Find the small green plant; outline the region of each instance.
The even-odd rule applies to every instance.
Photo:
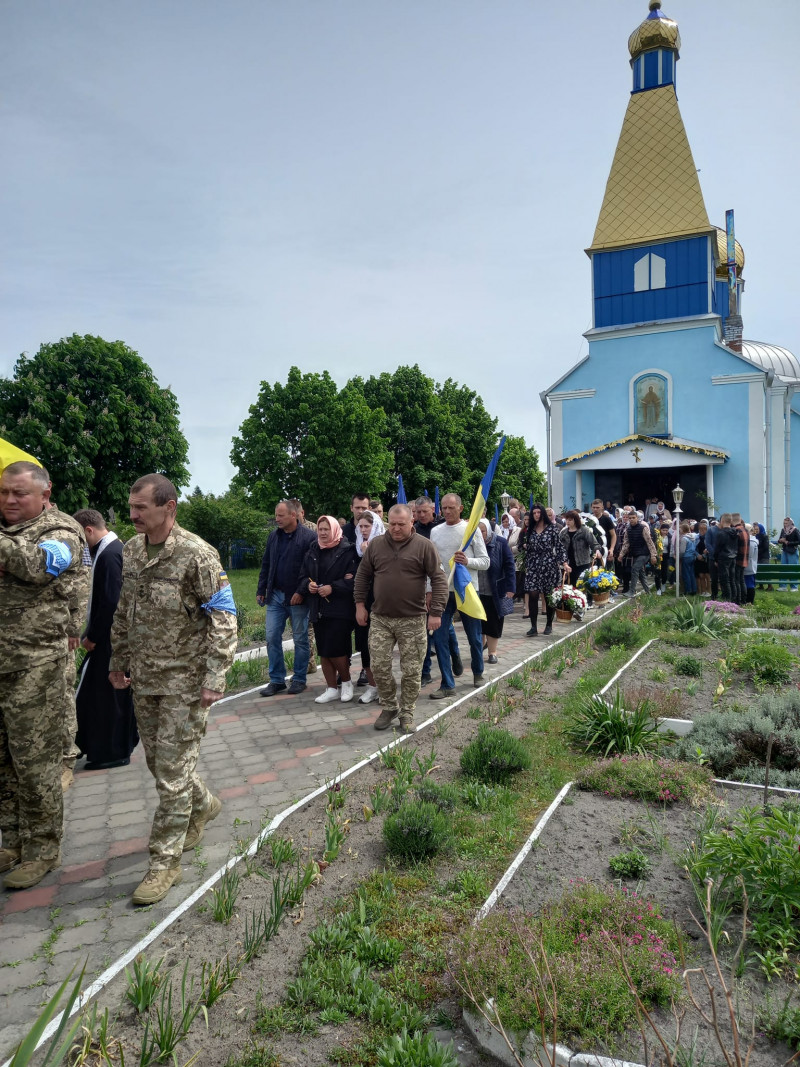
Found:
[[[276,1053],[268,1046],[251,1043],[238,1055],[232,1053],[226,1062],[224,1067],[280,1067],[281,1062]]]
[[[379,783],[374,786],[369,795],[369,803],[373,813],[379,814],[390,806],[392,796],[392,792],[389,786]]]
[[[674,663],[674,669],[677,674],[690,677],[701,677],[703,669],[702,663],[697,657],[687,654],[687,655],[678,657]]]
[[[698,691],[698,683],[695,681],[686,684],[686,692],[687,696],[692,697],[696,696]]]
[[[625,618],[613,617],[604,621],[595,631],[595,643],[605,647],[619,646],[626,649],[632,649],[640,645],[640,636],[638,628],[634,622]]]
[[[336,812],[329,807],[326,811],[324,859],[328,862],[332,862],[337,859],[343,842],[346,836],[346,829],[338,817]]]
[[[487,703],[491,704],[496,700],[499,689],[499,683],[496,681],[489,684],[486,689],[486,695]]]
[[[410,1033],[404,1028],[400,1033],[389,1038],[387,1042],[378,1049],[377,1058],[377,1067],[458,1067],[459,1062],[452,1041],[445,1046],[438,1042],[432,1035],[417,1031]]]
[[[791,1003],[793,998],[790,993],[778,1008],[768,998],[765,1008],[759,1013],[758,1024],[769,1036],[772,1040],[785,1042],[796,1050],[800,1051],[800,1005]]]
[[[332,810],[338,810],[344,808],[349,791],[349,787],[341,781],[326,782],[327,799],[328,807]]]
[[[225,957],[214,962],[203,961],[201,969],[201,1002],[209,1009],[226,991],[232,987],[239,973],[238,965],[230,963],[230,957],[226,955]]]
[[[295,863],[298,856],[298,851],[292,840],[293,839],[271,836],[269,840],[270,853],[273,866],[278,869],[285,863]]]
[[[629,851],[612,856],[609,861],[609,866],[611,870],[618,878],[633,879],[639,880],[648,876],[652,870],[652,864],[646,855],[637,847]]]
[[[239,890],[239,875],[236,868],[230,867],[220,878],[217,886],[212,889],[212,914],[215,921],[226,925],[233,917]]]
[[[650,679],[657,683],[664,683],[667,679],[667,672],[663,668],[657,667],[652,670],[650,674]]]
[[[465,776],[489,783],[502,783],[507,781],[515,774],[531,767],[531,756],[522,742],[504,729],[492,728],[483,723],[479,728],[478,736],[463,750],[460,761],[461,769]]]
[[[726,622],[722,615],[716,612],[706,612],[704,601],[690,601],[682,598],[678,603],[670,607],[669,611],[672,618],[673,628],[678,631],[698,633],[710,637],[719,637],[724,635],[727,630]]]
[[[507,683],[509,687],[520,691],[524,691],[526,683],[526,679],[518,672],[507,679]]]
[[[59,1023],[41,1059],[37,1056],[37,1046],[50,1022],[55,1015],[74,973],[74,966],[63,982],[46,1004],[44,1008],[15,1050],[10,1062],[10,1067],[28,1067],[35,1060],[42,1067],[56,1067],[66,1061],[81,1025],[81,1017],[77,1016],[68,1028],[70,1014],[78,997],[85,973],[85,966],[81,971],[68,995]]]
[[[132,970],[125,969],[125,975],[127,982],[126,997],[134,1007],[137,1013],[141,1014],[149,1009],[155,998],[162,981],[163,976],[161,970],[163,958],[154,964],[140,954],[133,961]]]
[[[465,803],[479,812],[484,813],[489,812],[497,803],[497,791],[486,783],[472,779],[468,779],[461,785],[461,795]]]
[[[623,693],[618,688],[611,699],[594,693],[575,714],[565,730],[569,739],[585,751],[607,756],[614,754],[645,754],[658,751],[670,740],[663,734],[659,733],[654,704],[647,699],[641,700],[629,710],[623,707]]]
[[[791,680],[792,670],[798,660],[787,648],[777,642],[776,637],[751,640],[746,640],[735,650],[728,657],[733,669],[750,675],[756,688],[762,690],[768,687],[776,687],[785,685]]]
[[[687,631],[682,631],[674,630],[660,633],[660,640],[665,643],[670,645],[687,648],[700,648],[708,646],[710,642],[710,638],[704,634]]]
[[[447,812],[452,812],[458,803],[459,795],[458,789],[453,783],[444,783],[440,784],[426,779],[417,787],[417,795],[419,799],[433,804],[441,810]]]
[[[448,817],[434,804],[418,800],[406,800],[400,806],[398,811],[388,816],[383,827],[384,840],[390,853],[406,862],[414,862],[428,858],[440,852],[451,838],[452,830]]]
[[[664,804],[683,802],[696,803],[709,796],[712,776],[709,768],[655,757],[631,755],[613,757],[596,761],[578,773],[576,780],[579,787],[615,797],[627,797]]]

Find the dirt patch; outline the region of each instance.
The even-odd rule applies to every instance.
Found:
[[[578,878],[604,885],[615,880],[608,866],[609,857],[632,847],[632,843],[620,843],[626,829],[642,827],[638,845],[643,846],[648,833],[663,837],[663,848],[646,850],[652,864],[652,874],[638,886],[641,893],[654,899],[663,915],[677,923],[687,936],[687,967],[705,966],[711,975],[712,959],[692,916],[701,914],[688,876],[680,866],[680,853],[692,839],[700,814],[682,805],[665,809],[630,800],[615,799],[573,789],[552,817],[535,846],[499,901],[497,908],[519,908],[537,914],[543,903],[557,897]],[[778,1006],[790,994],[797,998],[797,988],[775,978],[770,984],[750,965],[735,986],[741,1028],[748,1042],[756,1010],[769,998]],[[749,1067],[777,1067],[792,1056],[791,1048],[758,1035]],[[723,1060],[712,1035],[705,1032],[698,1017],[690,1011],[683,1024],[684,1038],[690,1039],[699,1025],[698,1053],[705,1048],[707,1059],[698,1058],[692,1062],[714,1064]],[[639,1033],[627,1034],[613,1049],[613,1054],[638,1064],[648,1063]],[[731,809],[755,802],[751,790],[719,791],[716,802]],[[668,1010],[656,1009],[653,1016],[668,1038],[673,1037],[675,1024]],[[725,925],[734,947],[740,930],[735,916]],[[633,890],[638,883],[621,881]],[[606,1050],[580,1049],[585,1052]]]
[[[716,695],[721,678],[719,661],[725,658],[730,646],[725,640],[712,639],[704,648],[683,648],[656,640],[627,668],[613,688],[619,687],[624,695],[626,706],[631,707],[645,699],[652,700],[662,718],[694,720],[711,711],[736,711],[751,707],[761,695],[749,676],[733,671],[722,695]],[[700,674],[692,675],[679,672],[680,662],[688,657],[700,663]],[[800,683],[800,663],[793,668],[791,684]],[[791,649],[797,655],[796,646]]]

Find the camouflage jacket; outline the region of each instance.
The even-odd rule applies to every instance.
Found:
[[[30,668],[68,655],[68,637],[79,637],[88,591],[89,570],[82,561],[85,538],[83,529],[69,516],[54,507],[31,519],[9,526],[0,525],[0,675]],[[67,568],[56,576],[48,573],[48,558],[40,543],[57,540],[68,548],[71,559]]]
[[[124,545],[122,588],[111,631],[112,652],[110,670],[130,672],[133,687],[138,693],[154,695],[183,695],[189,699],[199,699],[200,688],[224,692],[226,671],[233,661],[237,640],[237,623],[235,614],[217,609],[205,610],[202,605],[229,583],[216,550],[194,534],[175,524],[157,558],[148,561],[145,535],[137,535]]]

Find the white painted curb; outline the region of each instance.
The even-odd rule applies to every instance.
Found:
[[[232,857],[174,909],[152,930],[109,966],[77,999],[70,1013],[70,1017],[80,1011],[98,993],[115,978],[139,955],[211,889],[226,871],[257,852],[266,838],[273,834],[285,819],[326,792],[327,784],[319,787],[273,818],[251,843],[246,852]],[[622,601],[555,641],[539,648],[515,665],[482,686],[467,693],[418,726],[415,734],[399,736],[375,752],[334,777],[338,783],[372,763],[383,753],[405,742],[455,708],[485,691],[488,687],[516,672],[527,663],[567,641],[608,616],[629,601]],[[52,1019],[43,1032],[36,1046],[37,1050],[55,1033],[63,1017],[63,1011]],[[214,706],[245,696],[263,687],[259,686],[252,689],[237,693],[216,702]],[[1,1067],[11,1067],[10,1057]]]

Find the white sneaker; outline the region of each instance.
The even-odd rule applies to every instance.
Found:
[[[377,687],[367,685],[359,701],[362,704],[368,704],[376,700],[378,696],[378,692]]]
[[[656,594],[657,596],[661,596],[662,595],[662,591],[660,588],[656,590]]]
[[[332,688],[328,687],[319,697],[315,698],[315,703],[326,703],[338,700],[339,698],[339,692],[337,688]]]
[[[347,702],[352,701],[354,693],[353,685],[352,681],[342,681],[340,700],[343,702]]]

